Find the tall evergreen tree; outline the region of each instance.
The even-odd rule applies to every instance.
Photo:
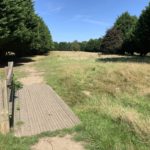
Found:
[[[136,50],[138,52],[142,55],[146,55],[149,51],[150,53],[150,2],[149,4],[146,8],[145,11],[144,9],[140,17],[139,18],[135,31],[135,38],[134,40],[136,41],[136,45],[138,49],[138,51]]]
[[[23,55],[32,54],[33,51],[40,51],[45,52],[48,47],[49,47],[47,43],[48,42],[50,42],[49,44],[51,44],[51,36],[49,31],[48,30],[48,29],[42,20],[35,14],[32,0],[1,0],[0,3],[0,51],[0,55],[4,55],[7,51],[11,51],[16,53],[16,55]],[[40,46],[35,46],[35,41],[37,41],[36,37],[38,37],[34,35],[39,35],[42,39],[44,36],[44,39],[39,41],[38,40]],[[42,41],[46,39],[47,36],[47,40],[49,37],[50,39],[49,41],[45,41],[46,43],[42,43],[44,42]],[[42,49],[37,49],[40,48]]]
[[[122,54],[122,46],[123,42],[122,35],[123,34],[118,28],[114,27],[110,29],[109,29],[103,39],[100,47],[100,51],[107,54]]]
[[[52,37],[48,28],[45,24],[43,20],[38,16],[36,16],[36,20],[37,24],[36,29],[35,27],[32,31],[32,38],[30,48],[32,51],[32,53],[36,54],[40,54],[48,52],[51,48],[52,49],[53,42],[52,41]]]
[[[123,54],[128,50],[129,52],[129,46],[131,42],[132,33],[134,28],[135,28],[137,21],[137,17],[133,16],[132,16],[127,12],[126,12],[119,16],[114,24],[114,25],[111,29],[107,31],[106,35],[105,35],[100,48],[103,52],[112,53],[116,53]],[[130,48],[131,49],[132,49],[131,45]]]
[[[135,28],[135,26],[137,22],[137,20],[138,20],[136,16],[132,16],[127,12],[124,13],[120,16],[119,16],[114,25],[114,27],[115,27],[121,31],[122,32],[123,40],[127,39],[130,33],[132,32],[133,28]]]

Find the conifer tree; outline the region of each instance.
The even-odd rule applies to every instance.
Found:
[[[0,52],[0,56],[4,56],[7,51],[11,51],[15,53],[17,55],[22,56],[32,54],[35,50],[37,54],[39,52],[43,52],[43,53],[49,50],[52,43],[52,40],[51,35],[47,27],[42,19],[38,17],[35,13],[33,4],[32,0],[1,0],[0,3]],[[37,40],[37,36],[38,38],[43,40]],[[39,43],[35,44],[35,42],[36,41]]]
[[[138,52],[142,55],[146,55],[149,51],[150,53],[150,2],[149,5],[145,8],[147,9],[143,10],[142,14],[140,16],[135,30],[135,34],[134,39],[136,42],[137,49],[135,50]]]

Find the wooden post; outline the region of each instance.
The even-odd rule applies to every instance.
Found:
[[[1,90],[2,94],[2,103],[3,107],[0,113],[1,113],[0,116],[0,132],[4,134],[8,133],[10,130],[9,123],[9,119],[8,104],[7,89],[7,81],[5,80],[3,81],[1,81],[1,88],[2,92]]]
[[[13,62],[9,62],[8,65],[9,66],[5,68],[5,79],[1,81],[0,82],[0,132],[5,134],[9,132],[10,130],[10,117],[9,117],[12,112],[12,104],[11,104],[13,100],[12,101],[12,96],[13,92],[14,92],[12,88],[13,88]]]

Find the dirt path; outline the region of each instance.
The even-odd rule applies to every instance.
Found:
[[[39,141],[36,145],[32,146],[31,150],[84,150],[82,143],[73,141],[72,138],[72,136],[68,135],[64,137],[58,137],[48,138],[44,138]]]
[[[37,83],[44,83],[44,80],[42,76],[42,73],[37,71],[32,65],[28,65],[23,68],[24,70],[27,74],[27,76],[19,79],[20,82],[24,85],[31,85]]]
[[[66,135],[65,137],[61,137],[45,138],[41,138],[38,143],[32,146],[31,149],[32,150],[84,150],[83,144],[80,142],[76,142],[73,140],[71,135]],[[22,64],[24,65],[20,67],[20,70],[26,74],[26,77],[20,78],[19,80],[24,86],[28,86],[34,84],[44,83],[43,72],[39,72],[34,66],[38,61],[40,59],[44,57],[42,56],[43,57],[38,57],[34,58],[34,61],[28,63]]]
[[[23,67],[22,65],[21,69],[23,73],[24,71],[27,76],[19,79],[20,82],[24,85],[30,85],[40,83],[44,83],[43,73],[38,71],[34,66],[38,61],[40,59],[44,57],[44,56],[38,56],[32,59],[35,61],[31,62],[27,63],[28,64],[23,64]]]

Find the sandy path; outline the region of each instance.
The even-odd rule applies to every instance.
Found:
[[[22,66],[21,69],[21,70],[27,74],[27,76],[19,79],[20,82],[24,85],[30,85],[40,83],[44,83],[43,73],[38,71],[34,66],[38,61],[39,59],[43,58],[43,56],[41,57],[35,57],[33,60],[35,61],[27,63]]]
[[[31,150],[84,150],[83,146],[81,142],[77,142],[73,141],[71,136],[69,135],[64,136],[66,137],[60,137],[46,138],[42,138],[36,145],[32,146]]]
[[[33,66],[27,65],[29,66],[26,66],[22,69],[25,69],[23,71],[27,72],[27,77],[20,78],[19,81],[24,85],[31,85],[37,83],[44,83],[44,80],[42,76],[42,73],[37,71]]]

